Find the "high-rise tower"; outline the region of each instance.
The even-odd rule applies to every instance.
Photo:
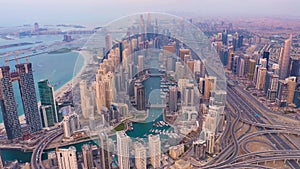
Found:
[[[110,152],[113,150],[110,150],[109,142],[108,137],[106,133],[100,133],[99,136],[99,147],[100,159],[101,167],[106,169],[110,169],[111,167],[111,157]]]
[[[130,154],[129,149],[130,138],[128,137],[124,131],[120,131],[116,133],[117,137],[117,142],[118,160],[118,164],[120,169],[128,169],[130,168],[129,157]]]
[[[86,144],[82,146],[82,151],[83,161],[84,169],[93,169],[94,166],[93,161],[93,157],[91,145],[87,144]]]
[[[137,142],[134,143],[135,157],[135,167],[138,169],[146,169],[147,163],[146,153],[146,149],[142,143],[137,141]]]
[[[36,93],[33,76],[32,71],[32,64],[30,63],[25,63],[23,64],[17,64],[16,66],[16,70],[18,74],[18,78],[23,105],[26,119],[26,123],[28,124],[30,128],[30,132],[33,133],[41,130],[42,128],[41,120],[38,109],[37,102]]]
[[[76,154],[76,148],[73,146],[72,146],[67,149],[57,149],[56,151],[58,162],[58,168],[61,169],[78,169]]]
[[[290,65],[290,53],[292,41],[292,35],[290,35],[289,39],[285,40],[285,43],[284,47],[281,51],[279,61],[280,68],[279,77],[280,80],[284,80],[287,76],[288,78],[289,73],[290,69],[289,71]]]
[[[18,117],[17,106],[14,95],[13,86],[12,86],[10,70],[9,66],[4,66],[0,68],[0,101],[2,114],[5,128],[8,139],[14,139],[20,137],[21,137],[21,128],[20,123]]]
[[[19,89],[20,91],[23,104],[24,112],[26,119],[26,123],[29,125],[30,133],[33,133],[41,130],[42,128],[41,120],[38,109],[35,89],[33,76],[32,71],[32,63],[24,63],[15,65],[17,71],[11,72],[9,66],[5,66],[1,67],[0,76],[1,81],[0,90],[0,99],[1,109],[3,117],[5,127],[8,139],[13,139],[21,137],[21,128],[20,123],[18,119],[17,106],[14,96],[14,93],[12,85],[12,81],[18,81],[19,85]]]
[[[43,127],[48,127],[56,125],[54,124],[58,122],[59,122],[58,112],[54,95],[54,90],[53,86],[51,86],[48,80],[42,80],[38,82],[39,93],[41,104],[40,110]]]
[[[169,87],[169,107],[170,111],[175,112],[177,111],[177,98],[178,98],[177,94],[178,92],[177,87],[173,86]]]
[[[161,143],[159,135],[150,135],[148,136],[149,144],[149,151],[151,164],[153,168],[158,168],[160,167],[161,159]]]

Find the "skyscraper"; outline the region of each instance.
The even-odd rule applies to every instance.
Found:
[[[170,111],[173,112],[177,111],[177,98],[178,98],[177,94],[178,92],[177,87],[173,86],[172,86],[170,87],[169,88],[169,103],[168,101]]]
[[[222,33],[222,43],[225,45],[227,45],[227,41],[228,35],[227,30],[224,30]]]
[[[276,104],[281,107],[286,107],[287,105],[287,101],[288,89],[288,85],[286,81],[284,80],[279,80],[277,94],[276,100]]]
[[[252,81],[254,80],[254,76],[255,68],[256,61],[254,59],[250,59],[249,62],[248,74],[247,75],[249,80]]]
[[[146,100],[144,85],[143,87],[142,83],[138,82],[136,82],[134,88],[134,92],[136,104],[136,109],[139,110],[145,110],[146,103],[145,98]]]
[[[232,66],[233,65],[232,61],[233,63],[234,53],[232,48],[229,49],[228,57],[228,61],[227,68],[228,70],[232,70]]]
[[[29,126],[30,128],[30,132],[33,133],[42,130],[41,118],[40,117],[37,104],[36,92],[34,82],[32,71],[32,64],[30,63],[24,63],[22,64],[17,64],[16,67],[16,71],[18,75],[18,79],[20,90],[21,95],[24,109],[24,113],[26,118],[26,122]]]
[[[240,77],[244,77],[245,73],[245,62],[244,58],[240,58],[239,60],[238,67],[238,76]]]
[[[45,127],[50,127],[54,126],[56,122],[57,122],[55,117],[52,111],[52,107],[49,105],[42,106],[41,104],[40,109],[40,113],[42,122],[42,126]]]
[[[269,58],[270,52],[264,51],[263,54],[263,58],[266,59],[267,63],[267,67],[266,65],[267,71],[269,68],[269,64],[268,66],[269,62]]]
[[[294,97],[294,101],[293,101],[296,107],[296,108],[300,108],[300,83],[298,83],[295,89]]]
[[[109,169],[111,168],[111,157],[110,152],[113,150],[110,150],[109,142],[108,137],[106,133],[102,133],[102,131],[99,135],[99,144],[100,164],[102,168]]]
[[[277,95],[276,102],[280,107],[284,107],[288,106],[288,105],[293,103],[294,97],[296,86],[296,77],[289,77],[284,80],[279,80],[278,90]]]
[[[162,58],[164,65],[166,61],[167,63],[166,62],[167,69],[168,71],[172,71],[173,69],[173,63],[169,63],[172,62],[173,62],[173,56],[171,56],[175,54],[175,46],[173,45],[165,45],[167,46],[163,46],[163,58],[162,56],[161,60]]]
[[[177,61],[175,64],[175,71],[177,80],[183,78],[184,74],[184,67],[180,61]]]
[[[5,128],[8,139],[14,139],[20,137],[21,137],[21,127],[18,116],[17,107],[17,106],[14,95],[13,86],[12,86],[10,70],[9,66],[4,66],[0,68],[0,90],[1,88],[0,95],[1,99],[0,101],[2,114]]]
[[[89,116],[89,94],[87,86],[87,82],[84,80],[83,79],[80,83],[80,93],[81,105],[81,109],[83,117],[83,118],[87,119]]]
[[[213,154],[214,153],[215,143],[215,133],[211,132],[208,132],[207,138],[207,142],[208,152],[209,154]]]
[[[265,84],[266,80],[266,76],[267,70],[265,67],[260,67],[258,70],[256,81],[256,89],[262,90],[263,89],[264,89]]]
[[[149,149],[150,161],[153,168],[158,168],[162,165],[160,164],[161,162],[161,143],[159,135],[151,135],[151,133],[148,137],[149,145]]]
[[[138,73],[140,74],[144,69],[144,56],[143,55],[139,55],[138,58]]]
[[[293,103],[294,97],[296,86],[296,77],[288,77],[286,80],[288,84],[288,88],[287,99],[287,103],[288,105]]]
[[[87,144],[86,144],[82,146],[82,153],[83,161],[84,169],[93,169],[94,166],[93,161],[93,157],[91,145]]]
[[[130,167],[129,156],[130,154],[129,149],[130,143],[130,139],[126,134],[124,131],[118,131],[116,134],[117,138],[117,142],[118,160],[118,164],[120,169],[129,169]]]
[[[268,65],[267,60],[268,59],[263,58],[260,58],[259,63],[260,65],[261,63],[262,67],[267,68],[267,63]]]
[[[185,49],[181,48],[183,49],[179,49],[179,57],[180,57],[183,62],[184,60],[184,56],[186,55],[190,55],[190,50],[189,49]]]
[[[228,52],[228,48],[223,46],[222,50],[221,51],[221,61],[223,65],[223,66],[227,66],[228,62],[228,56],[229,56]]]
[[[48,80],[42,80],[38,82],[38,84],[39,92],[41,104],[40,111],[43,127],[50,127],[55,125],[55,123],[59,122],[58,116],[58,112],[54,95],[54,90],[53,86],[51,86]]]
[[[8,139],[14,139],[22,136],[20,123],[18,119],[17,106],[14,96],[14,90],[13,92],[12,82],[17,80],[19,84],[19,88],[23,104],[24,112],[26,119],[26,123],[29,125],[30,133],[33,133],[41,130],[42,128],[41,120],[38,109],[35,89],[33,76],[32,71],[32,63],[24,63],[22,64],[15,64],[16,70],[17,71],[11,72],[9,66],[5,66],[1,67],[0,76],[1,81],[0,90],[1,95],[0,101],[4,124],[6,131]]]
[[[208,100],[209,100],[211,93],[212,90],[213,92],[216,88],[216,86],[217,78],[213,76],[206,76],[205,79],[204,90],[203,99]]]
[[[57,149],[56,152],[58,161],[58,165],[59,169],[78,169],[76,153],[76,148],[73,146],[72,146],[67,149]]]
[[[280,67],[279,69],[279,64],[272,64],[271,70],[275,73],[273,74],[279,75],[279,71]]]
[[[136,141],[134,144],[135,156],[135,165],[136,169],[146,169],[147,163],[146,153],[146,149],[144,145],[140,142]]]
[[[96,94],[94,95],[96,95],[96,99],[97,113],[99,114],[101,113],[101,109],[105,106],[106,106],[105,89],[105,84],[103,80],[103,79],[105,75],[105,71],[106,70],[98,68],[98,73],[96,75],[95,89]],[[84,85],[83,83],[82,85]]]
[[[278,84],[279,76],[276,74],[272,72],[268,72],[266,78],[265,93],[267,94],[267,98],[272,101],[275,101],[276,97],[277,90],[278,88]]]
[[[63,124],[64,136],[66,138],[70,138],[74,132],[80,128],[80,126],[78,116],[75,112],[70,112],[69,114],[64,116],[62,123]]]
[[[205,155],[206,147],[206,142],[203,140],[198,140],[194,142],[193,141],[193,145],[194,157],[199,160],[202,160],[206,158],[206,153]]]
[[[238,73],[239,67],[238,69],[239,64],[237,63],[239,63],[239,59],[240,57],[236,55],[236,56],[233,57],[232,64],[232,69],[231,69],[233,74],[237,75]]]
[[[105,43],[106,47],[106,51],[110,50],[112,47],[112,38],[110,34],[108,34],[105,36],[105,40],[106,44]]]
[[[300,83],[300,59],[297,60],[293,60],[292,62],[291,75],[291,76],[295,76],[297,78],[297,82]]]
[[[170,54],[168,54],[167,57],[167,61],[166,68],[167,66],[167,71],[174,71],[175,70],[174,67],[174,59],[172,55]]]
[[[285,78],[289,76],[290,66],[290,53],[292,42],[292,35],[290,35],[289,39],[285,40],[285,44],[284,47],[281,51],[279,61],[280,68],[279,77],[280,80],[284,80]]]
[[[253,81],[256,85],[258,75],[259,69],[262,68],[262,65],[258,64],[256,65],[255,66],[254,74]]]
[[[183,95],[183,105],[188,106],[192,106],[194,105],[195,93],[194,88],[194,84],[190,83],[188,85],[187,83],[184,87],[182,97]]]

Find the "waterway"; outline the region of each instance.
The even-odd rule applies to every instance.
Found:
[[[149,134],[155,134],[150,132],[151,129],[158,130],[167,130],[171,128],[167,126],[161,127],[154,127],[153,124],[163,120],[163,109],[161,108],[151,108],[150,107],[149,112],[147,119],[143,122],[133,122],[133,126],[134,130],[125,132],[127,135],[132,138],[147,138]],[[160,84],[161,77],[157,76],[158,77],[151,77],[144,81],[143,83],[145,90],[146,98],[148,98],[151,105],[152,104],[162,104],[163,100],[160,96]]]
[[[32,57],[30,61],[33,65],[34,72],[33,72],[35,83],[42,79],[49,79],[51,83],[55,86],[55,89],[57,89],[73,78],[74,75],[79,72],[84,62],[84,58],[73,51],[68,53],[58,54],[44,54]],[[142,138],[146,140],[149,134],[157,134],[159,133],[149,132],[155,130],[173,132],[174,130],[173,128],[168,126],[156,127],[153,124],[163,120],[163,108],[150,108],[148,118],[143,122],[133,123],[134,130],[126,132],[128,136],[134,140],[137,138]],[[143,82],[145,89],[146,98],[149,100],[150,104],[162,104],[163,102],[160,91],[161,87],[161,77],[157,76],[149,78]],[[30,162],[32,152],[24,152],[21,150],[14,150],[3,149],[1,152],[3,161],[10,161],[17,160],[20,162]],[[21,100],[20,93],[15,91],[16,98],[18,105],[18,109],[19,115],[23,114],[23,109]],[[75,146],[78,152],[81,152],[81,148],[83,144],[92,144],[97,145],[97,140],[93,141],[89,141],[73,145]],[[168,136],[161,134],[162,143],[164,140],[172,140]],[[43,159],[47,159],[47,152],[55,150],[53,149],[44,152]],[[16,81],[14,84],[14,90],[18,91],[18,85]],[[14,64],[10,62],[11,68],[13,68]],[[0,117],[0,122],[2,122],[2,114]],[[74,69],[76,63],[75,74]],[[153,73],[160,73],[158,72],[150,72]],[[63,147],[68,148],[69,146]],[[38,90],[37,95],[38,97]]]
[[[2,160],[5,161],[12,161],[17,160],[21,163],[25,163],[28,162],[30,163],[32,152],[25,152],[21,150],[15,150],[17,149],[12,150],[8,149],[2,149],[1,152]],[[98,140],[90,140],[92,141],[88,141],[72,145],[61,147],[59,148],[67,148],[71,146],[73,146],[75,147],[77,152],[82,152],[82,147],[84,144],[97,145],[98,145]],[[55,149],[50,149],[43,152],[42,159],[44,160],[48,158],[47,153],[53,151],[55,151]]]

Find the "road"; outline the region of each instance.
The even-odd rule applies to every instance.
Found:
[[[253,98],[249,93],[239,88],[233,87],[235,86],[228,85],[227,92],[229,96],[235,100],[233,104],[235,104],[244,111],[242,113],[249,117],[249,119],[256,123],[264,124],[269,123],[270,125],[271,121],[265,114],[267,113],[261,113],[267,111],[267,110],[263,105],[258,103],[258,101]],[[290,150],[294,149],[286,142],[288,141],[283,139],[277,134],[272,133],[270,134],[265,134],[266,138],[270,140],[273,144],[275,144],[277,149],[282,150]],[[300,165],[294,160],[288,160],[287,162],[290,166],[292,168],[300,168]],[[262,127],[256,126],[256,127],[259,131],[264,130],[270,130],[270,128],[266,127]]]
[[[263,105],[258,103],[250,94],[243,90],[229,85],[227,89],[227,102],[228,102],[226,114],[227,121],[227,125],[223,134],[221,137],[221,142],[225,147],[218,156],[204,165],[194,161],[191,162],[193,166],[204,168],[268,168],[257,164],[259,163],[268,161],[283,160],[292,168],[300,168],[298,161],[300,156],[290,155],[299,153],[298,150],[294,150],[288,143],[288,140],[281,138],[279,134],[289,134],[300,135],[300,129],[297,127],[285,126],[276,124],[272,124],[272,120],[267,116],[269,112]],[[247,154],[238,156],[240,147],[243,147],[242,143],[258,135],[263,135],[274,145],[275,151],[268,152],[268,156],[264,157],[262,156],[264,152],[258,152],[255,155],[255,160],[247,158],[253,157],[253,153],[247,153]],[[237,138],[235,134],[237,130],[236,126],[239,121],[249,126],[247,130]],[[257,132],[249,133],[252,126],[256,128]],[[241,156],[248,160],[240,160]],[[237,128],[241,130],[241,127]],[[258,156],[262,158],[257,158]]]
[[[51,141],[52,141],[59,136],[63,134],[63,130],[60,128],[58,129],[50,132],[45,135],[43,139],[41,139],[39,143],[36,145],[34,150],[33,151],[31,158],[31,167],[35,169],[45,169],[45,168],[42,163],[42,154],[44,150]]]

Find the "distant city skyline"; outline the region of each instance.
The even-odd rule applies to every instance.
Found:
[[[9,1],[2,1],[0,8],[0,27],[5,27],[16,26],[24,24],[33,24],[34,22],[38,22],[42,25],[49,24],[59,24],[63,23],[70,24],[81,24],[89,26],[100,26],[114,19],[134,13],[151,11],[152,12],[183,13],[187,15],[200,16],[210,16],[214,17],[218,16],[225,17],[243,16],[254,17],[258,16],[265,17],[273,16],[276,17],[300,17],[300,12],[298,8],[300,5],[300,1],[296,0],[266,0],[262,1],[258,0],[248,0],[244,1],[232,0],[188,0],[181,3],[175,2],[172,0],[166,0],[162,1],[156,0],[146,0],[142,1],[134,0],[114,0],[110,1],[98,0],[89,0],[83,1],[75,0],[65,0],[61,1],[57,0],[48,1],[30,0],[23,1],[19,0],[13,0]]]

